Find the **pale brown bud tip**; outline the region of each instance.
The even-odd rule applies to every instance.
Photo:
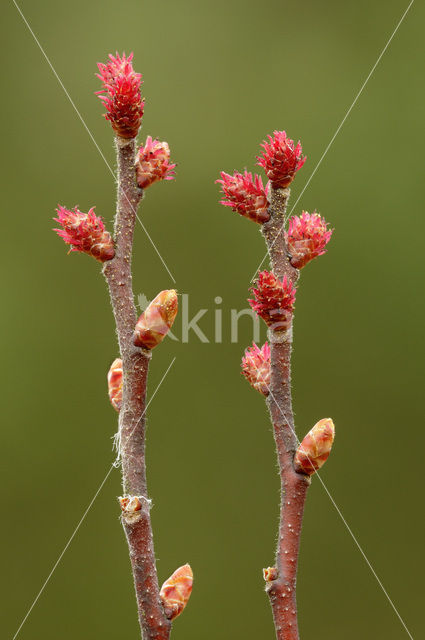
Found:
[[[274,567],[263,568],[263,575],[264,579],[266,582],[270,582],[277,579],[278,574],[277,569],[278,568]]]
[[[182,613],[187,604],[192,590],[193,580],[193,573],[189,563],[177,569],[163,584],[160,591],[160,596],[164,609],[165,614],[168,619],[172,620]]]
[[[133,343],[137,346],[147,349],[152,349],[162,341],[172,326],[177,314],[178,308],[177,290],[165,290],[160,292],[141,315],[137,321],[133,337]]]
[[[142,507],[142,500],[146,499],[141,496],[130,495],[126,495],[118,498],[122,512],[122,515],[126,523],[130,524],[135,522],[140,519]]]
[[[330,453],[334,439],[335,429],[333,422],[330,418],[326,418],[319,421],[308,433],[304,438],[297,450],[294,459],[294,467],[297,472],[306,474],[310,476],[324,464]]]
[[[122,359],[118,358],[115,359],[110,368],[107,376],[108,386],[108,392],[111,403],[114,408],[119,412],[121,408],[122,403],[123,385],[123,378]]]

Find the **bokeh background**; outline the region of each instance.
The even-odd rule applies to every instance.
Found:
[[[252,391],[239,372],[240,357],[252,338],[251,319],[241,318],[238,344],[230,344],[229,310],[245,308],[248,287],[265,249],[257,226],[218,205],[218,170],[253,169],[258,146],[267,133],[283,128],[302,143],[309,160],[293,184],[292,203],[296,200],[408,4],[406,0],[344,2],[221,0],[167,2],[20,0],[21,9],[108,162],[114,164],[112,135],[97,97],[96,61],[104,61],[110,51],[133,50],[147,100],[142,133],[168,140],[178,167],[178,179],[149,189],[141,210],[142,219],[176,281],[168,274],[139,225],[135,236],[134,290],[149,297],[173,285],[190,296],[190,310],[209,309],[199,324],[211,342],[202,344],[192,333],[187,344],[168,340],[154,352],[149,387],[151,396],[173,358],[177,358],[149,408],[148,459],[158,569],[161,582],[179,565],[190,561],[196,577],[190,606],[173,627],[174,640],[275,637],[260,570],[272,562],[277,528],[279,489],[272,436],[262,397]],[[415,2],[295,209],[320,210],[336,229],[328,254],[305,269],[297,299],[294,363],[294,399],[298,432],[301,437],[320,417],[333,416],[337,429],[335,448],[321,478],[415,638],[423,623],[423,371],[424,367],[423,240],[423,69],[421,63],[424,8]],[[110,225],[114,214],[114,182],[104,162],[12,1],[3,5],[2,260],[2,513],[2,637],[11,639],[112,464],[116,415],[106,399],[106,372],[117,351],[111,312],[99,266],[84,255],[67,256],[64,244],[51,232],[56,203],[87,209],[94,204]],[[139,633],[126,545],[119,521],[120,473],[113,470],[17,637],[24,639],[137,638]],[[298,594],[302,639],[404,638],[408,636],[323,487],[315,480],[309,493],[302,539]],[[223,312],[223,343],[214,345],[214,309]]]

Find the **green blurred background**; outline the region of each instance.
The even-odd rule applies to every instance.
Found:
[[[177,359],[149,408],[148,461],[159,577],[162,582],[177,566],[190,561],[196,576],[191,604],[174,626],[174,639],[273,638],[273,627],[260,569],[272,562],[276,535],[279,491],[272,434],[262,398],[253,392],[239,373],[240,357],[252,338],[251,319],[241,318],[239,343],[230,344],[229,310],[245,308],[249,281],[265,251],[258,227],[218,205],[218,170],[252,169],[263,136],[277,128],[302,141],[308,160],[292,186],[294,203],[408,4],[405,0],[342,2],[215,1],[143,2],[21,0],[20,7],[109,163],[114,164],[112,135],[97,97],[96,61],[105,61],[109,52],[133,50],[147,100],[142,134],[166,139],[178,164],[178,180],[149,189],[140,212],[181,293],[190,293],[190,310],[209,309],[199,326],[212,339],[215,307],[223,310],[223,342],[203,344],[192,334],[187,345],[169,340],[154,352],[149,388],[152,395],[173,357]],[[423,71],[421,63],[424,9],[416,1],[294,211],[319,209],[336,229],[328,254],[305,269],[297,299],[294,364],[294,399],[298,432],[301,437],[320,417],[333,416],[337,429],[335,449],[320,475],[413,635],[418,636],[423,616],[423,363],[424,359],[423,250]],[[106,397],[106,372],[117,351],[111,312],[99,266],[84,255],[67,256],[64,244],[51,232],[56,203],[87,209],[94,204],[110,225],[114,212],[114,183],[109,171],[12,2],[3,9],[3,128],[2,355],[3,424],[2,489],[2,637],[11,639],[111,465],[116,416]],[[18,636],[23,639],[137,638],[139,633],[126,545],[118,516],[119,471],[113,470]],[[400,639],[408,636],[320,482],[314,480],[308,497],[300,563],[298,596],[302,639],[373,638]],[[149,297],[174,284],[139,225],[135,233],[134,290]]]

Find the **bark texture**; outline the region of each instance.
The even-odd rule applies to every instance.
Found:
[[[117,208],[114,231],[115,239],[115,257],[104,264],[104,273],[109,289],[115,321],[120,353],[123,363],[123,397],[119,420],[119,433],[124,495],[139,496],[142,507],[135,518],[122,518],[128,543],[136,593],[139,620],[144,640],[168,640],[171,623],[166,617],[160,600],[149,508],[150,504],[147,491],[145,453],[145,420],[147,377],[151,352],[134,347],[132,338],[137,316],[133,293],[131,267],[133,239],[137,208],[144,192],[137,186],[134,167],[135,151],[135,140],[123,141],[117,138],[118,187]]]
[[[285,332],[273,330],[269,331],[271,358],[270,392],[267,401],[272,423],[277,452],[281,485],[281,497],[279,531],[276,559],[277,578],[267,583],[266,589],[272,608],[277,640],[299,640],[296,598],[296,583],[299,547],[305,498],[310,481],[308,476],[298,473],[294,470],[293,461],[298,442],[295,432],[292,404],[291,380],[292,326]],[[270,220],[263,225],[262,230],[267,245],[273,273],[282,280],[285,275],[296,285],[300,273],[290,263],[284,228],[286,208],[290,190],[286,189],[271,190]]]

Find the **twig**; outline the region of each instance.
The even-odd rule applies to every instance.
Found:
[[[279,535],[276,556],[276,576],[267,582],[266,588],[272,608],[277,640],[298,640],[299,636],[298,632],[296,594],[296,582],[299,547],[304,505],[307,491],[310,481],[309,476],[294,471],[293,460],[297,445],[292,407],[291,382],[292,324],[287,331],[269,329],[269,337],[271,345],[271,364],[270,391],[267,401],[272,421],[277,452],[281,485],[281,494]],[[285,212],[290,189],[271,189],[270,220],[261,227],[266,241],[273,271],[281,280],[286,275],[294,285],[300,276],[298,270],[292,267],[289,261],[284,231]]]
[[[160,600],[150,517],[150,503],[147,493],[145,454],[145,416],[147,377],[151,352],[134,346],[132,338],[137,319],[132,286],[131,262],[136,211],[144,192],[137,186],[134,167],[135,151],[135,139],[123,141],[117,137],[118,187],[117,212],[115,222],[115,257],[104,264],[104,274],[108,284],[114,314],[123,370],[123,397],[119,420],[119,436],[121,453],[124,495],[128,497],[129,505],[123,514],[123,524],[128,543],[136,593],[139,620],[144,640],[169,640],[171,624],[166,617]]]

